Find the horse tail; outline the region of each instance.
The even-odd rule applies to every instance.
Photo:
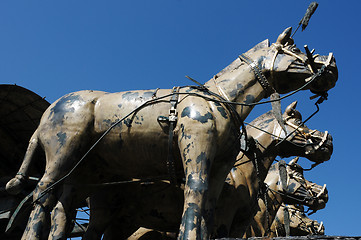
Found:
[[[6,185],[6,190],[9,194],[16,195],[20,193],[22,191],[25,184],[28,179],[28,175],[29,169],[32,163],[35,153],[40,146],[39,141],[38,134],[38,130],[36,130],[30,139],[29,144],[22,163],[18,172],[15,177],[10,180]]]

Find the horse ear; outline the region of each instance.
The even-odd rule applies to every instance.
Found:
[[[287,28],[281,33],[277,39],[276,43],[278,43],[283,45],[287,43],[288,42],[292,41],[292,45],[293,43],[293,41],[290,36],[291,36],[292,31],[292,27],[289,27]]]
[[[289,116],[291,116],[295,109],[297,105],[297,101],[292,102],[289,106],[288,105],[284,113],[284,115]]]
[[[289,163],[289,165],[293,165],[297,163],[299,159],[298,155],[297,157],[293,158]]]

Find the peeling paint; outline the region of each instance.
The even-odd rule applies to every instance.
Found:
[[[66,133],[62,132],[58,132],[60,133],[57,133],[58,141],[62,147],[63,145],[64,147],[64,145],[66,141],[67,136]]]
[[[207,190],[208,190],[208,183],[201,179],[194,179],[192,175],[189,175],[187,181],[187,185],[188,183],[189,188],[196,192],[203,193]]]
[[[139,93],[137,92],[127,92],[123,94],[122,95],[122,99],[124,100],[131,101],[136,99],[139,95]]]
[[[83,101],[81,97],[72,93],[61,98],[55,105],[55,106],[50,109],[50,113],[48,117],[52,122],[54,126],[55,125],[63,122],[64,119],[66,114],[70,112],[74,112],[75,110],[75,106],[73,105],[79,105],[84,102]]]
[[[249,104],[256,102],[255,101],[255,97],[252,95],[247,95],[246,97],[246,101],[245,99],[244,103]]]
[[[182,224],[184,227],[184,233],[181,239],[185,240],[189,240],[190,238],[190,232],[194,230],[197,226],[201,226],[201,214],[200,209],[197,204],[193,203],[189,203],[187,208],[182,219]],[[198,231],[197,234],[196,239],[201,239],[200,233]]]
[[[182,112],[181,115],[181,117],[186,117],[190,118],[194,120],[196,120],[202,123],[205,123],[209,121],[207,120],[213,120],[213,115],[209,112],[202,116],[199,112],[195,110],[190,107],[185,107]]]

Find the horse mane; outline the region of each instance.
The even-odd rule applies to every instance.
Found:
[[[223,69],[218,73],[215,76],[216,79],[225,73],[230,72],[238,68],[245,63],[238,58],[237,58],[230,64]],[[262,48],[269,47],[270,44],[268,39],[265,40],[259,43],[249,50],[248,49],[247,53],[252,52],[254,52]]]
[[[230,72],[240,67],[243,63],[243,62],[238,59],[240,58],[235,59],[231,64],[230,64],[223,69],[218,73],[215,76],[215,78],[217,78],[224,74],[225,73]]]

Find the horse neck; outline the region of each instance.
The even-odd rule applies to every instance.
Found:
[[[254,139],[258,142],[257,149],[250,154],[245,155],[241,152],[237,159],[241,159],[236,163],[241,163],[235,167],[241,172],[243,176],[247,179],[247,185],[252,199],[256,197],[260,187],[259,183],[265,180],[268,172],[277,155],[274,151],[270,151],[275,143],[270,134],[262,132],[258,135],[252,134],[253,130],[247,127],[247,131],[250,135],[255,136]],[[272,121],[264,131],[272,133],[273,131],[274,121]],[[252,160],[257,157],[258,172]],[[237,185],[237,176],[232,176]],[[256,132],[259,133],[259,131]]]
[[[290,222],[292,222],[296,225],[297,225],[303,222],[304,224],[313,222],[314,221],[310,219],[305,215],[301,215],[299,211],[298,213],[297,210],[292,209],[292,206],[289,211],[290,211]],[[281,207],[280,210],[284,210],[284,207]],[[297,226],[292,226],[295,227]],[[280,214],[282,214],[281,212]]]
[[[261,85],[258,82],[254,74],[249,65],[243,62],[239,59],[236,59],[235,61],[219,73],[212,78],[212,79],[205,83],[205,86],[210,90],[217,93],[227,100],[232,102],[245,103],[249,104],[258,102],[265,97],[265,92]],[[253,107],[237,105],[235,107],[242,120],[246,120],[245,119],[253,108]]]
[[[315,220],[312,220],[305,215],[295,209],[292,209],[292,206],[289,207],[291,207],[290,214],[290,227],[293,228],[297,229],[301,232],[303,232],[306,234],[313,234],[313,232],[306,226],[314,226],[319,223]],[[284,207],[281,207],[279,211],[283,210],[280,212],[276,215],[282,215],[283,218],[284,214],[283,213]],[[284,226],[284,219],[282,219],[283,224]]]
[[[266,194],[260,199],[258,201],[259,206],[260,210],[256,215],[254,218],[255,221],[262,221],[263,224],[261,225],[264,227],[263,231],[265,231],[261,234],[265,234],[268,228],[270,228],[274,219],[275,219],[277,213],[281,206],[282,202],[282,198],[279,194],[272,191],[268,190]],[[268,185],[269,183],[269,188],[276,190],[277,188],[277,180],[272,179],[272,181],[271,182],[267,181]],[[279,179],[278,178],[278,174],[274,174],[270,177],[275,178]],[[266,177],[269,178],[270,176]],[[266,202],[265,200],[266,197]]]
[[[285,223],[284,214],[285,208],[282,204],[278,210],[276,214],[275,218],[272,224],[271,230],[275,233],[276,231],[277,235],[278,236],[285,236],[285,232],[284,227]],[[296,225],[298,224],[299,220],[295,215],[297,214],[291,214],[289,215],[290,219],[290,224],[294,224]],[[291,228],[293,227],[292,225]],[[296,223],[297,221],[297,224]],[[281,235],[278,235],[279,234]]]

